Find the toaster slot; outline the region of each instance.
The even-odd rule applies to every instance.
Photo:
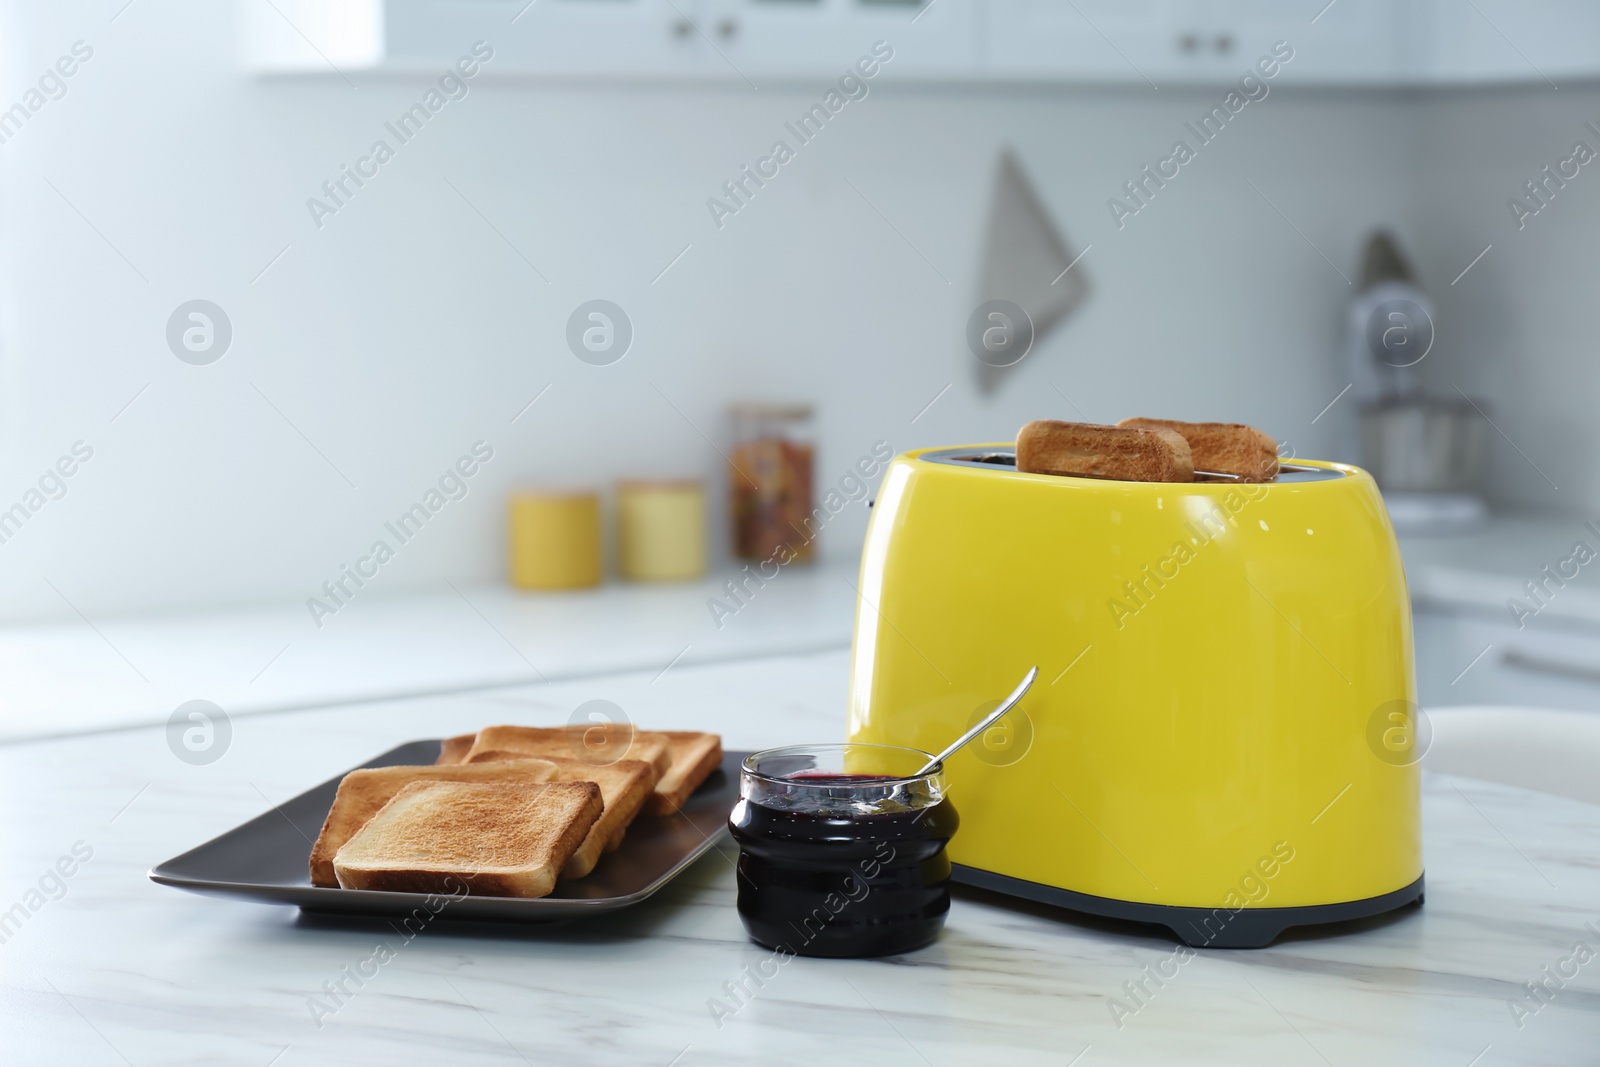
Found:
[[[943,449],[922,453],[920,461],[1007,472],[1015,472],[1015,448],[976,449],[969,447]],[[1289,462],[1281,462],[1278,476],[1272,484],[1309,482],[1340,479],[1344,472]],[[1240,483],[1244,480],[1236,474],[1201,470],[1195,470],[1195,483]]]

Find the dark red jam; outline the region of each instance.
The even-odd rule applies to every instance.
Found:
[[[738,865],[738,910],[749,935],[761,944],[797,955],[823,957],[865,957],[900,953],[924,946],[936,938],[948,912],[951,866],[945,850],[960,821],[948,798],[917,810],[864,814],[824,810],[782,810],[741,798],[730,818],[731,831],[741,850]],[[865,785],[896,780],[890,777],[803,771],[789,777],[809,785]]]

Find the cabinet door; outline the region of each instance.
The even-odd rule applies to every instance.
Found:
[[[1213,21],[1235,46],[1229,69],[1237,77],[1281,40],[1294,49],[1294,59],[1284,67],[1284,84],[1372,84],[1395,83],[1405,80],[1411,44],[1420,28],[1418,4],[1405,0],[1310,0],[1304,3],[1285,4],[1278,0],[1213,0]]]
[[[1600,75],[1600,4],[1583,0],[1426,0],[1426,30],[1417,41],[1413,59],[1423,80],[1437,84],[1517,81],[1560,86],[1565,80]]]
[[[702,30],[718,52],[758,85],[764,77],[837,77],[880,41],[894,51],[886,70],[896,73],[968,75],[975,65],[981,0],[704,0]]]
[[[1226,81],[1238,77],[1237,34],[1212,0],[1009,0],[991,0],[986,70],[997,77],[1160,86],[1170,84]]]
[[[1034,0],[990,0],[991,24],[987,66],[996,76],[1128,83],[1225,85],[1237,81],[1281,40],[1294,48],[1294,59],[1283,68],[1284,83],[1369,84],[1401,80],[1419,17],[1415,0],[1338,0],[1327,8],[1313,0],[1288,4],[1280,0]]]
[[[694,29],[701,0],[539,0],[529,5],[526,0],[389,0],[386,11],[387,60],[399,66],[430,64],[449,59],[479,38],[496,48],[493,71],[576,76],[653,77],[706,74],[711,53]]]
[[[1203,5],[1197,0],[1065,0],[989,0],[989,43],[984,70],[995,77],[1072,82],[1126,83],[1139,85],[1168,83],[1185,58],[1177,27],[1184,26]]]

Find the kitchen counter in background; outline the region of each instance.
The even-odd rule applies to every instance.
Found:
[[[435,592],[357,597],[317,628],[303,605],[161,617],[105,619],[0,630],[0,742],[164,721],[181,702],[204,698],[233,715],[391,697],[464,691],[633,670],[661,671],[695,663],[848,646],[853,629],[855,566],[786,567],[763,585],[750,577],[742,606],[727,593],[724,582],[746,576],[734,571],[684,584],[608,584],[596,590],[554,594],[521,594],[501,585],[447,586]],[[706,602],[714,597],[738,611],[714,617]]]
[[[447,587],[432,593],[357,598],[317,629],[303,605],[169,617],[108,619],[0,630],[0,741],[164,721],[176,706],[191,699],[209,699],[231,715],[416,694],[456,692],[628,670],[651,670],[771,654],[847,647],[852,635],[856,574],[853,564],[786,568],[762,588],[751,581],[748,601],[718,627],[706,602],[714,596],[733,606],[723,587],[730,574],[686,585],[609,585],[592,592],[531,595],[496,586]],[[1600,709],[1600,560],[1555,594],[1526,631],[1517,631],[1505,603],[1546,565],[1568,558],[1577,539],[1600,543],[1579,518],[1497,519],[1470,535],[1401,538],[1418,624],[1419,686],[1424,704],[1496,703]],[[1486,645],[1493,652],[1461,673]],[[1555,675],[1539,666],[1554,659]]]
[[[1535,517],[1496,517],[1480,528],[1463,534],[1425,537],[1405,534],[1399,537],[1413,600],[1419,607],[1472,611],[1515,625],[1506,600],[1517,596],[1537,608],[1524,589],[1525,581],[1541,581],[1543,567],[1555,567],[1572,556],[1575,544],[1581,541],[1600,554],[1600,534],[1586,526],[1589,518],[1546,515]],[[1577,567],[1577,576],[1554,590],[1538,613],[1539,620],[1596,627],[1600,633],[1600,561],[1598,557],[1593,564]]]
[[[1204,950],[1177,963],[1169,936],[959,889],[942,939],[922,951],[878,961],[790,960],[758,990],[745,977],[772,954],[746,940],[734,909],[735,881],[727,842],[650,901],[617,915],[544,930],[434,923],[409,942],[387,924],[316,919],[286,908],[192,895],[148,882],[146,869],[403,740],[460,732],[500,718],[559,723],[581,699],[611,698],[642,724],[715,728],[733,749],[837,736],[843,716],[849,654],[836,652],[639,672],[489,692],[238,718],[224,758],[202,767],[177,760],[158,727],[0,747],[0,790],[9,811],[26,813],[0,841],[10,905],[80,840],[93,856],[5,936],[0,1018],[10,1056],[19,1062],[209,1063],[250,1065],[583,1063],[670,1066],[839,1063],[893,1064],[1189,1064],[1560,1065],[1590,1062],[1600,1021],[1600,963],[1588,963],[1519,1028],[1508,1003],[1525,1003],[1524,982],[1542,980],[1600,927],[1600,807],[1466,779],[1425,775],[1426,903],[1333,935],[1294,933],[1267,950]],[[395,955],[318,1028],[307,1003],[384,943]],[[1338,807],[1312,825],[1316,811],[1285,812],[1285,834],[1306,850],[1337,829]],[[737,1009],[719,1025],[708,1004],[715,997]],[[730,984],[745,981],[753,996],[730,999]]]
[[[1587,564],[1576,563],[1574,549],[1579,542],[1600,553],[1600,536],[1580,517],[1544,516],[1535,518],[1497,518],[1478,531],[1451,537],[1400,538],[1414,610],[1418,698],[1423,707],[1469,704],[1539,706],[1600,713],[1600,557]],[[1516,598],[1532,613],[1517,617],[1507,604]],[[1526,587],[1530,581],[1539,589],[1539,600],[1530,596]]]

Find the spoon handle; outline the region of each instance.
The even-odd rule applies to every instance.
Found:
[[[1012,710],[1029,689],[1037,677],[1038,667],[1031,668],[1016,689],[993,711],[920,769],[917,773],[923,775],[948,758],[973,739],[985,731],[1004,715]]]

